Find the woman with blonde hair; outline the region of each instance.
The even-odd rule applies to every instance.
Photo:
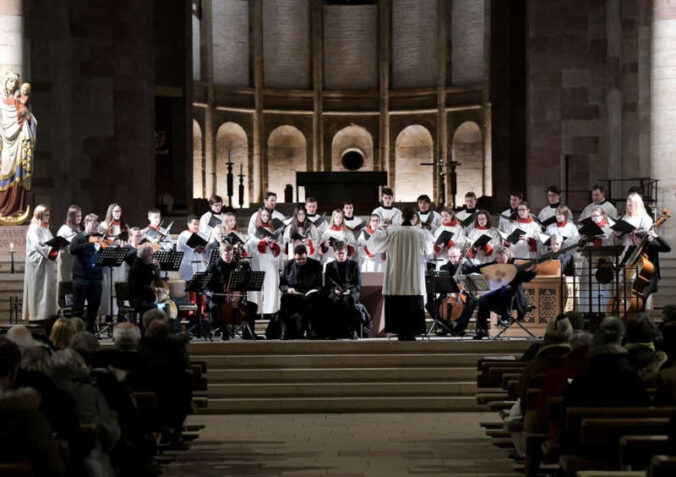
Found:
[[[76,328],[75,323],[68,319],[61,317],[56,320],[53,325],[49,336],[49,340],[52,344],[55,350],[67,349],[72,338],[76,333]]]
[[[623,233],[616,231],[615,234],[621,241],[622,245],[627,246],[633,245],[637,235],[642,236],[641,232],[646,234],[653,225],[653,220],[647,212],[643,200],[639,194],[633,192],[628,195],[626,202],[626,210],[625,215],[620,218],[636,228],[633,232],[621,234]]]
[[[328,227],[324,232],[320,240],[320,245],[318,250],[324,264],[334,260],[335,258],[335,252],[332,244],[341,241],[346,243],[348,248],[348,256],[352,257],[355,251],[356,240],[352,231],[347,226],[344,219],[344,212],[340,209],[334,209]]]
[[[26,253],[24,279],[23,308],[23,320],[43,320],[55,314],[57,309],[56,288],[56,265],[55,261],[58,255],[58,250],[44,244],[53,238],[49,225],[50,211],[46,205],[40,204],[35,208],[31,222],[26,235]]]

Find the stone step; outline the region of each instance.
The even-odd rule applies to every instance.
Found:
[[[361,383],[341,382],[319,383],[312,382],[296,383],[245,383],[237,384],[229,383],[209,384],[207,395],[209,399],[216,398],[241,398],[248,397],[252,398],[275,397],[281,399],[307,397],[373,397],[380,396],[384,397],[407,396],[474,396],[476,392],[476,382],[452,382],[424,381],[423,382]]]
[[[24,268],[25,270],[25,265],[24,261],[15,261],[14,266],[15,274],[23,276]],[[5,273],[9,273],[11,270],[11,262],[2,260],[4,261],[0,261],[0,272]]]
[[[277,355],[211,355],[199,356],[191,355],[192,359],[206,361],[208,368],[244,369],[267,368],[309,368],[374,367],[432,367],[463,366],[472,367],[476,365],[478,355],[473,353],[458,353],[454,354],[429,352],[431,353],[382,354],[296,355],[291,354]],[[505,353],[490,353],[497,356]]]
[[[356,341],[331,341],[319,340],[315,341],[301,340],[281,341],[277,340],[269,341],[242,341],[238,340],[223,342],[191,342],[188,346],[189,353],[195,358],[201,355],[207,356],[224,354],[237,355],[303,354],[372,353],[382,354],[391,353],[395,354],[408,353],[487,353],[507,353],[522,354],[532,343],[526,340],[492,341],[481,341],[449,339],[420,340],[413,342],[400,342],[395,339],[363,339]]]
[[[409,382],[442,380],[447,382],[464,381],[475,381],[477,374],[475,367],[419,368],[399,368],[375,367],[373,368],[292,368],[236,369],[208,369],[207,378],[209,385],[220,383],[270,383],[293,382],[383,382],[396,382],[405,381]]]
[[[272,413],[310,413],[333,412],[386,412],[409,411],[426,411],[451,412],[462,411],[466,412],[486,410],[486,407],[478,405],[474,396],[390,396],[362,397],[296,398],[210,398],[206,408],[197,409],[198,414]]]

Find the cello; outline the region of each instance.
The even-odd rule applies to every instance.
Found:
[[[645,288],[650,283],[656,272],[655,264],[651,261],[645,252],[645,247],[648,242],[651,232],[662,226],[671,216],[670,209],[662,209],[663,216],[656,220],[654,224],[643,237],[627,259],[624,267],[625,287],[625,292],[624,296],[628,301],[628,306],[622,307],[618,310],[620,317],[625,320],[629,314],[631,314],[642,311],[645,306],[646,297],[644,295]],[[607,307],[606,312],[611,313],[616,309],[618,305],[624,304],[624,299],[616,295],[609,300]]]
[[[457,268],[452,278],[456,284],[460,292],[451,293],[439,303],[439,317],[446,321],[450,321],[454,322],[458,320],[462,314],[465,308],[467,300],[467,292],[464,292],[462,282],[458,279],[462,271],[463,260],[471,247],[468,243],[462,249]]]

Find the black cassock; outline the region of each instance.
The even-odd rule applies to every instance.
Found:
[[[361,274],[359,265],[353,260],[349,259],[343,262],[333,261],[326,265],[325,276],[325,285],[328,291],[328,297],[329,313],[322,325],[325,334],[331,337],[349,337],[358,331],[361,316],[354,305],[359,301],[361,282]],[[349,294],[335,294],[336,285],[344,291],[349,291]]]
[[[281,304],[279,314],[282,325],[281,334],[284,339],[302,338],[306,332],[315,333],[311,329],[312,318],[319,302],[320,293],[312,293],[306,297],[305,293],[311,290],[321,290],[322,280],[322,267],[319,261],[307,257],[306,263],[302,266],[297,263],[295,259],[288,260],[285,264],[280,281],[280,289],[282,293]],[[291,287],[296,291],[292,294],[287,292]]]

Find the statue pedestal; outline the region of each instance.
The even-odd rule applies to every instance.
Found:
[[[10,253],[13,243],[14,257],[15,264],[17,262],[22,262],[25,260],[26,246],[26,236],[29,225],[23,225],[21,226],[0,226],[0,262],[10,261]]]

